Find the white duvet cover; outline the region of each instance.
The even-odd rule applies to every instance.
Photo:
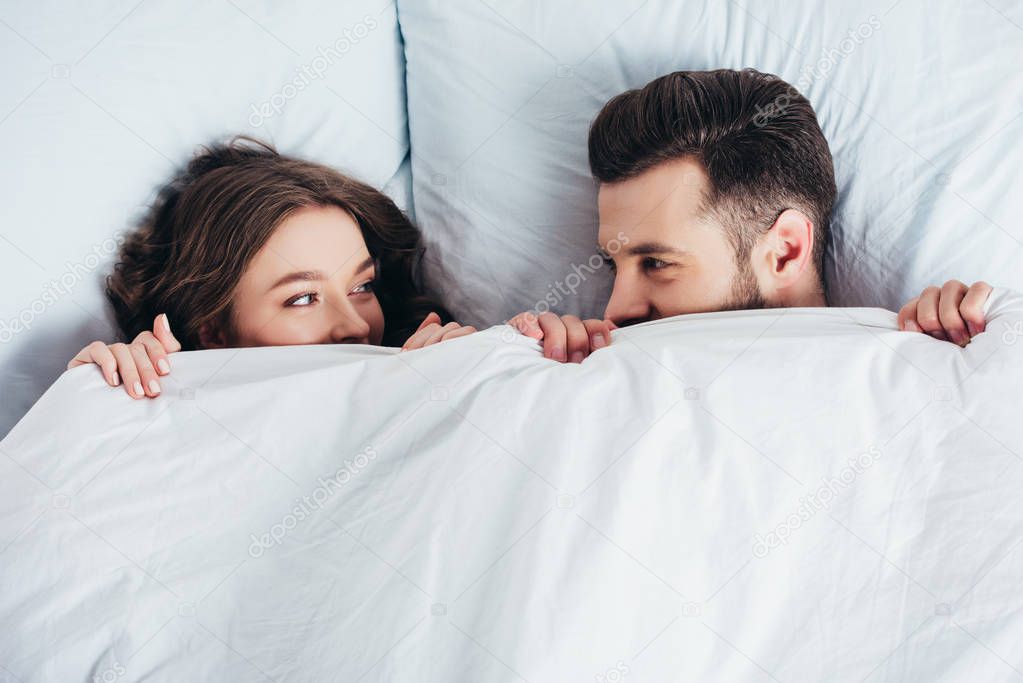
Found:
[[[162,398],[138,403],[104,384],[94,367],[66,372],[0,445],[0,680],[25,681],[1010,681],[1023,677],[1023,422],[1018,404],[1023,380],[1023,296],[997,289],[990,302],[988,329],[966,348],[895,330],[895,314],[877,309],[799,309],[690,315],[616,331],[613,344],[576,366],[544,361],[534,342],[500,327],[414,353],[345,345],[177,353]]]

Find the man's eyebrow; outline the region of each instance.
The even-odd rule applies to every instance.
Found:
[[[304,281],[309,282],[326,280],[327,278],[323,271],[317,270],[308,270],[304,271],[297,271],[284,275],[273,284],[268,291],[271,291],[281,286],[295,282]],[[372,257],[368,257],[356,268],[355,272],[360,272],[374,265],[374,261]]]
[[[659,242],[646,242],[630,246],[625,249],[627,255],[641,256],[670,254],[678,256],[685,256],[691,254],[688,251]]]

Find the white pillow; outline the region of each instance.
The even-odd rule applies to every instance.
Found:
[[[848,3],[777,0],[752,4],[701,0],[604,0],[583,6],[568,0],[552,0],[539,9],[532,3],[465,0],[399,0],[399,14],[406,46],[415,209],[432,248],[426,259],[427,279],[466,324],[491,324],[552,299],[556,311],[592,316],[602,314],[611,278],[604,267],[591,274],[583,268],[595,252],[596,192],[588,171],[586,146],[588,125],[606,99],[672,71],[752,67],[777,74],[799,87],[814,105],[833,153],[839,190],[829,271],[833,305],[898,307],[926,286],[952,278],[1023,288],[1023,185],[1019,162],[1023,157],[1023,5],[1006,0],[977,3],[912,0]]]
[[[327,163],[370,183],[407,197],[400,171],[408,150],[404,96],[403,58],[394,5],[375,0],[317,1],[280,5],[243,1],[182,3],[134,0],[103,5],[26,2],[0,9],[0,145],[5,153],[0,178],[5,193],[0,209],[0,266],[4,273],[0,335],[0,432],[4,435],[62,370],[77,350],[93,339],[113,339],[114,327],[101,291],[117,245],[114,236],[130,228],[159,186],[203,144],[242,132],[273,141],[279,150]]]

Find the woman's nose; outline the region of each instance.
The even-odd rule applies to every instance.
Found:
[[[360,316],[352,306],[346,302],[339,310],[333,311],[333,317],[330,335],[332,343],[368,343],[368,338],[370,331],[370,324]]]

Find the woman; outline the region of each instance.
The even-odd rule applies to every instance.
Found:
[[[170,373],[168,353],[183,349],[334,343],[380,344],[411,349],[470,334],[476,329],[450,321],[446,312],[420,292],[414,272],[423,250],[418,230],[385,194],[323,165],[278,154],[271,146],[248,137],[204,150],[164,188],[140,227],[126,239],[105,291],[124,339],[134,339],[130,344],[92,342],[69,362],[68,368],[95,362],[111,386],[122,384],[129,395],[137,399],[160,395],[158,376]]]

